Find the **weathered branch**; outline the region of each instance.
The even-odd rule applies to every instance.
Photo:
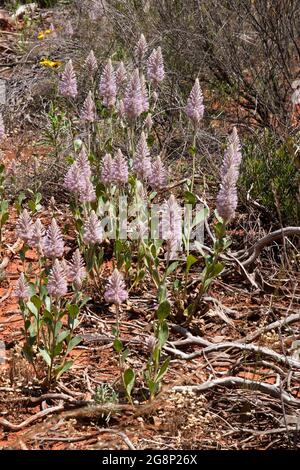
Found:
[[[213,388],[221,386],[226,387],[234,387],[246,389],[254,391],[258,391],[262,393],[266,394],[274,398],[278,398],[282,399],[284,403],[291,405],[300,406],[300,400],[295,398],[277,386],[261,382],[254,381],[240,377],[232,377],[230,376],[212,380],[205,382],[199,385],[175,386],[172,389],[172,391],[185,392],[183,391],[196,392],[205,392],[210,390]]]
[[[250,248],[245,251],[244,254],[245,256],[246,254],[250,255],[246,260],[242,261],[242,266],[246,267],[252,264],[258,257],[263,249],[274,241],[278,240],[287,236],[300,236],[300,227],[294,227],[290,226],[292,227],[287,227],[274,231],[263,237],[259,240]],[[239,256],[240,261],[243,256]],[[235,253],[234,256],[238,256]]]

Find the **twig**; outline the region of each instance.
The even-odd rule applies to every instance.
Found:
[[[1,398],[0,396],[0,403],[21,403],[27,405],[32,405],[34,406],[41,403],[46,400],[52,400],[57,399],[61,400],[74,401],[74,398],[73,398],[68,395],[60,393],[49,393],[36,397],[28,397],[6,398]]]
[[[37,436],[31,439],[34,440],[51,442],[64,442],[69,443],[78,442],[86,440],[97,437],[98,435],[98,431],[97,433],[89,434],[85,436],[69,437],[58,437],[60,436],[54,437],[41,437]]]
[[[261,334],[277,328],[282,327],[289,324],[300,320],[300,313],[296,313],[298,314],[293,314],[281,320],[278,320],[270,324],[265,327],[258,330],[248,335],[244,338],[243,339],[244,342],[249,342],[254,340],[260,336]]]
[[[117,435],[122,438],[122,439],[128,447],[128,448],[132,450],[136,450],[134,446],[126,434],[123,432],[116,431],[112,429],[103,429],[97,428],[99,432],[104,433],[109,433]]]
[[[175,348],[164,346],[165,350],[177,356],[187,360],[192,359],[199,356],[213,352],[225,349],[233,349],[244,350],[255,353],[261,355],[265,355],[271,358],[280,364],[284,364],[283,365],[300,369],[300,362],[292,358],[279,354],[272,350],[268,348],[255,345],[251,344],[247,344],[240,342],[233,342],[227,341],[216,344],[211,343],[201,337],[197,337],[189,334],[185,340],[175,342],[173,345],[179,345],[198,344],[202,346],[207,346],[201,351],[196,351],[190,354],[187,354]]]
[[[64,409],[64,405],[63,404],[59,404],[59,405],[51,407],[41,411],[30,417],[21,423],[19,424],[15,424],[10,422],[3,418],[0,418],[0,425],[2,425],[4,429],[6,429],[13,432],[21,430],[37,420],[49,414],[55,413]]]
[[[258,257],[263,249],[274,241],[278,240],[287,236],[300,236],[300,227],[296,227],[290,226],[291,227],[286,227],[275,231],[270,233],[259,240],[250,248],[246,250],[242,254],[238,252],[240,261],[242,257],[247,254],[250,255],[246,260],[242,261],[242,266],[246,267],[252,264]],[[237,257],[237,253],[233,253],[233,256]]]
[[[7,266],[9,262],[11,257],[16,254],[17,251],[20,251],[23,245],[23,241],[19,239],[14,243],[14,245],[13,246],[7,249],[4,257],[1,263],[0,264],[0,270],[4,270]]]
[[[255,391],[259,391],[270,396],[274,398],[281,398],[286,403],[290,405],[300,406],[300,400],[295,398],[286,392],[281,390],[279,386],[271,385],[266,383],[258,382],[243,378],[239,377],[223,377],[225,378],[216,379],[205,382],[199,385],[175,386],[172,389],[172,391],[179,392],[183,392],[187,391],[192,392],[204,392],[216,387],[222,386],[227,387],[233,387],[244,388]]]

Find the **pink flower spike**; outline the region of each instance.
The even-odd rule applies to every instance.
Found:
[[[83,240],[86,245],[92,245],[103,242],[102,241],[103,233],[102,229],[101,224],[94,210],[93,209],[85,222],[83,232],[84,230],[83,239]]]
[[[165,73],[164,70],[164,65],[163,58],[161,50],[161,47],[157,47],[159,48],[153,50],[148,60],[147,65],[147,72],[148,78],[155,88],[161,81],[163,81]]]
[[[126,184],[128,181],[128,165],[126,160],[121,150],[119,148],[113,162],[113,182],[118,186]]]
[[[119,305],[125,301],[128,297],[128,293],[126,289],[124,280],[122,275],[116,268],[110,277],[108,281],[107,287],[104,296],[106,303],[113,303]]]
[[[216,201],[217,212],[221,216],[225,223],[230,222],[234,217],[238,202],[237,189],[237,184],[242,156],[241,152],[240,143],[235,126],[232,133],[228,138],[228,146],[225,152],[220,172],[221,180],[220,189]]]
[[[61,231],[57,224],[56,219],[53,218],[51,224],[47,230],[43,243],[43,247],[44,255],[48,258],[59,258],[63,256],[64,250],[64,244]]]
[[[48,280],[47,289],[51,297],[58,298],[62,297],[66,295],[68,290],[67,281],[65,270],[62,264],[56,259],[54,263],[53,267],[50,272]]]
[[[75,98],[78,94],[77,89],[77,81],[72,62],[70,59],[66,66],[64,71],[61,76],[59,84],[59,92],[62,96]]]
[[[158,156],[152,165],[151,176],[150,174],[149,181],[151,187],[157,190],[161,189],[166,187],[167,185],[168,176],[167,171],[160,157]]]
[[[23,272],[21,274],[16,284],[13,295],[19,299],[25,301],[29,299],[31,294],[29,285],[26,280]]]
[[[138,41],[134,50],[134,55],[139,65],[141,65],[144,58],[148,50],[148,45],[144,35],[142,33]]]
[[[141,75],[140,81],[141,83],[142,98],[143,112],[147,112],[149,108],[148,93],[147,86],[146,88],[146,83],[144,75]]]
[[[116,83],[118,87],[120,87],[126,82],[127,78],[127,72],[125,67],[123,61],[121,61],[116,71]]]
[[[128,121],[133,121],[141,115],[145,108],[145,96],[143,95],[143,91],[138,69],[135,69],[128,85],[125,92],[124,103],[124,109],[126,117]]]
[[[69,263],[69,274],[70,282],[72,282],[77,290],[81,290],[83,280],[85,279],[87,274],[86,271],[83,259],[80,253],[79,249],[77,249],[72,256],[71,263]]]
[[[31,217],[26,209],[24,209],[22,213],[20,215],[17,222],[16,227],[16,232],[18,237],[22,239],[25,243],[28,243],[31,238],[33,234],[33,222]]]
[[[92,96],[92,92],[90,90],[88,94],[88,95],[84,102],[80,116],[83,121],[92,122],[96,121],[96,109],[94,101]]]
[[[98,65],[97,60],[93,51],[94,50],[91,50],[87,57],[86,62],[85,60],[85,65],[89,73],[92,75],[94,74],[98,67]]]
[[[116,80],[115,74],[111,60],[110,58],[104,69],[100,80],[99,91],[101,96],[103,100],[103,104],[108,108],[112,108],[115,104],[117,91]]]
[[[43,238],[45,234],[45,228],[40,219],[38,218],[34,224],[33,228],[32,235],[28,243],[31,248],[35,248],[40,252],[38,253],[43,254]]]
[[[134,157],[133,164],[133,169],[136,174],[140,180],[147,180],[151,174],[151,160],[149,156],[150,152],[147,143],[146,137],[144,132],[142,132],[140,139],[137,145],[136,153]]]
[[[113,183],[114,179],[114,174],[115,170],[112,157],[111,155],[107,153],[103,158],[102,167],[101,177],[101,181],[106,185]]]
[[[88,203],[92,202],[96,200],[96,193],[93,185],[90,179],[86,177],[81,183],[79,194],[79,199],[81,203]]]
[[[149,112],[144,122],[144,126],[149,132],[152,129],[153,125],[153,121],[152,117],[150,113]]]
[[[186,113],[193,123],[195,128],[199,126],[201,120],[202,120],[204,112],[203,95],[200,86],[198,78],[197,78],[189,96],[185,110]]]

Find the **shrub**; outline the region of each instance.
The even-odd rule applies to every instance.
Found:
[[[297,164],[295,152],[296,146],[296,137],[291,137],[279,142],[271,132],[265,129],[263,132],[257,132],[254,137],[250,137],[244,140],[243,151],[243,155],[242,174],[240,182],[242,188],[248,192],[250,190],[251,197],[264,206],[269,210],[273,217],[277,215],[277,219],[282,221],[283,225],[288,224],[297,224],[300,216],[300,200],[299,189],[300,173]]]

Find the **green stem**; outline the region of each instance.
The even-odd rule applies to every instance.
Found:
[[[193,141],[192,145],[193,149],[193,155],[192,172],[192,177],[191,188],[191,192],[193,192],[194,183],[195,173],[195,167],[196,149],[196,131],[194,128]]]

